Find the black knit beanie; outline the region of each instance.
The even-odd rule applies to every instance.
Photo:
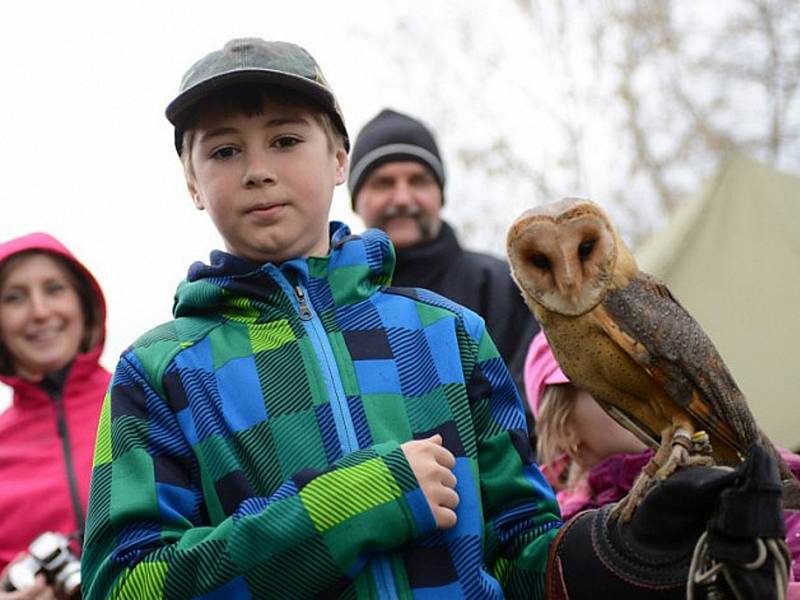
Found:
[[[431,131],[420,121],[409,116],[389,109],[384,109],[364,126],[357,136],[351,155],[348,185],[354,210],[358,191],[372,170],[387,162],[401,160],[414,160],[429,168],[443,191],[445,182],[445,172],[436,142]]]

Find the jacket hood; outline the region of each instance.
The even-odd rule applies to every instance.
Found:
[[[376,229],[370,229],[359,235],[352,235],[348,226],[333,221],[330,225],[330,253],[325,257],[296,258],[278,265],[271,263],[260,264],[220,251],[212,251],[209,265],[199,262],[191,266],[186,279],[178,286],[173,312],[175,317],[194,316],[201,314],[237,313],[239,317],[251,316],[257,319],[258,311],[247,302],[242,302],[242,297],[266,304],[281,303],[283,295],[274,293],[282,288],[284,292],[292,292],[286,288],[300,283],[312,293],[327,286],[323,282],[327,281],[335,294],[339,305],[354,303],[366,299],[376,288],[389,286],[395,263],[394,249],[385,233]]]
[[[104,345],[106,330],[106,307],[104,295],[97,281],[88,269],[60,242],[49,234],[38,232],[22,236],[0,244],[0,269],[6,260],[20,253],[31,251],[41,251],[61,257],[69,262],[87,283],[92,295],[91,309],[93,318],[89,319],[98,330],[92,347],[85,353],[81,353],[98,361]],[[5,373],[0,373],[0,381],[13,386],[17,378]],[[0,353],[5,352],[0,345]]]

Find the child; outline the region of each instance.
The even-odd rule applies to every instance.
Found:
[[[548,547],[560,524],[555,496],[533,463],[522,407],[512,381],[479,317],[440,296],[421,289],[389,287],[395,255],[386,235],[374,229],[355,237],[344,225],[327,222],[334,187],[344,181],[349,143],[341,111],[315,60],[293,44],[242,38],[201,59],[185,74],[178,97],[166,108],[194,206],[208,212],[224,241],[227,252],[213,251],[209,265],[195,263],[177,290],[173,320],[140,337],[120,358],[100,419],[83,566],[86,597],[245,598],[301,598],[320,595],[366,598],[541,595]]]
[[[572,384],[567,376],[561,371],[544,334],[540,332],[532,340],[525,362],[524,378],[527,401],[536,420],[537,458],[547,479],[558,492],[557,496],[563,518],[567,519],[582,510],[617,501],[625,495],[638,474],[654,453],[631,432],[621,426],[601,408],[590,394]]]

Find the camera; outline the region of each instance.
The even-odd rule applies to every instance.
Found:
[[[64,535],[54,532],[45,532],[38,536],[30,545],[24,558],[10,566],[7,571],[5,586],[5,591],[23,590],[34,585],[37,574],[43,573],[59,598],[74,600],[81,598],[81,584],[80,561],[69,548],[69,539]]]

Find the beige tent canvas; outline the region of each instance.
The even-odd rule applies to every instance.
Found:
[[[664,229],[655,235],[636,253],[641,269],[663,280],[675,296],[703,327],[717,347],[744,393],[759,424],[776,444],[794,449],[800,448],[800,177],[781,172],[743,157],[728,160],[693,198],[676,211]]]

